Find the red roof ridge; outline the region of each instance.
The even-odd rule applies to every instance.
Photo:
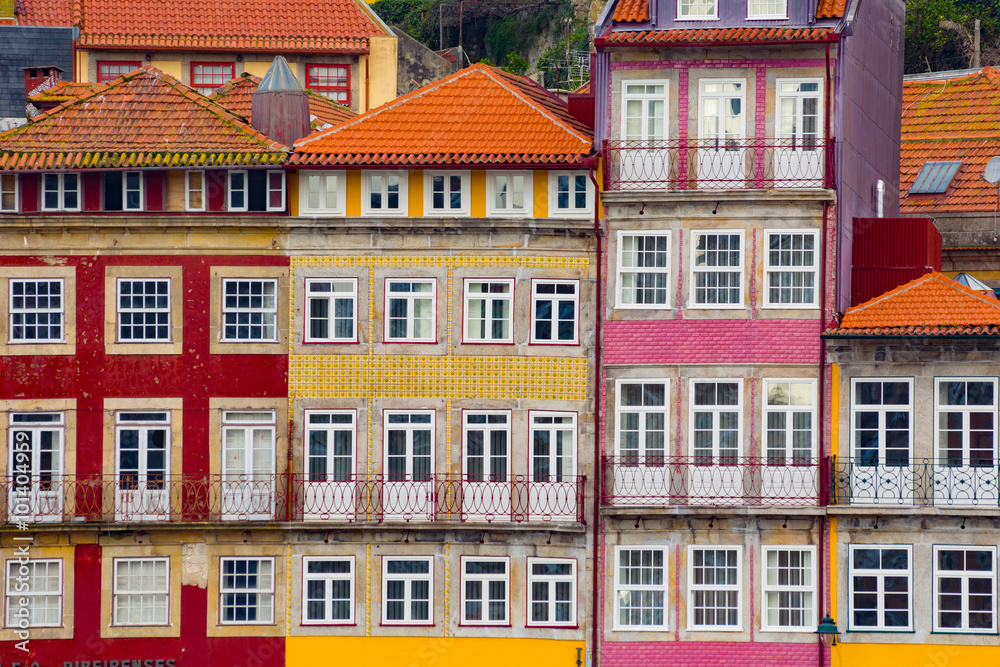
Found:
[[[566,121],[562,121],[544,108],[511,89],[510,85],[497,79],[496,73],[503,71],[483,63],[475,63],[437,81],[428,84],[357,116],[351,121],[312,134],[295,143],[294,147],[297,149],[310,143],[336,134],[368,119],[397,108],[410,100],[421,97],[465,77],[480,73],[488,77],[518,99],[546,117],[553,123],[587,144],[592,144],[592,138],[569,126]],[[554,99],[559,99],[533,81],[524,77],[517,77],[525,82],[529,82]],[[514,77],[515,75],[503,72],[505,76]]]

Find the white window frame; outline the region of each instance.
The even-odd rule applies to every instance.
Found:
[[[533,484],[550,482],[563,483],[570,480],[562,479],[567,475],[576,476],[578,468],[578,425],[579,421],[577,412],[555,411],[543,411],[529,410],[530,476]],[[567,456],[567,451],[559,453],[555,437],[559,431],[572,431],[569,455],[573,458],[569,473],[564,471],[564,466],[559,465]],[[535,432],[549,432],[549,452],[542,456],[534,450]],[[540,421],[536,423],[536,419],[543,420],[552,418],[569,419],[568,423],[564,421],[559,423]],[[547,472],[542,472],[536,466],[536,462],[547,460]]]
[[[668,230],[661,231],[617,231],[617,272],[616,307],[620,309],[651,310],[670,310],[672,306],[671,298],[672,258],[671,249],[672,233]],[[644,274],[648,276],[664,275],[666,280],[665,293],[666,298],[664,303],[626,303],[624,296],[625,292],[625,275],[632,275],[639,276]],[[624,245],[627,238],[636,238],[643,239],[644,244],[650,239],[665,239],[665,266],[661,267],[657,266],[652,267],[642,266],[626,267]],[[647,250],[636,251],[636,256],[641,257],[651,252]],[[645,287],[634,287],[633,290],[637,296],[641,289],[650,289]],[[651,253],[658,254],[660,250],[653,250]]]
[[[613,629],[617,631],[664,631],[670,629],[669,566],[669,551],[667,547],[651,545],[626,545],[615,547],[614,586],[615,607],[613,613]],[[658,593],[662,596],[662,623],[624,623],[622,617],[623,605],[626,599],[631,603],[633,596],[639,596],[640,600],[637,611],[641,614],[647,609],[655,611],[656,607],[646,599]],[[630,561],[626,569],[631,571],[638,570],[642,581],[635,583],[623,581],[625,577],[622,561],[623,554],[629,554]],[[651,562],[655,554],[659,554],[661,558],[660,572],[661,583],[645,582],[645,570],[653,574],[658,567]],[[637,552],[641,561],[635,565],[630,560]],[[644,562],[649,553],[650,563]]]
[[[43,485],[50,485],[61,493],[65,462],[66,421],[64,411],[24,411],[8,413],[8,438],[7,471],[13,477],[10,489],[16,496],[22,488],[33,494],[43,490]],[[16,503],[12,503],[8,510],[9,514],[15,517],[24,515],[15,511]],[[43,448],[43,433],[49,433],[50,448]],[[47,467],[43,467],[42,460],[45,454],[50,454],[50,461]],[[21,474],[29,475],[29,479],[26,484],[22,484]],[[27,511],[33,512],[30,506]]]
[[[577,608],[578,565],[576,559],[568,558],[546,558],[528,557],[526,567],[527,614],[526,621],[526,627],[577,627]],[[571,574],[534,574],[534,565],[570,565]],[[570,583],[570,601],[556,599],[556,591],[558,583]],[[568,604],[571,618],[561,621],[555,620],[556,604]],[[533,604],[546,604],[547,608],[546,620],[542,621],[533,620]],[[547,599],[535,601],[535,584],[545,584],[547,591]]]
[[[383,410],[383,467],[385,480],[390,483],[411,482],[427,483],[433,480],[435,472],[436,436],[436,409],[416,409],[414,410]],[[428,431],[430,438],[429,469],[418,473],[414,472],[416,456],[414,446],[414,435],[415,431]],[[405,433],[405,453],[395,456],[405,458],[404,472],[400,473],[390,471],[390,450],[389,443],[390,435],[392,431]],[[405,415],[409,419],[405,422],[390,423],[390,417],[394,415]],[[430,416],[429,422],[413,422],[412,417],[417,416]],[[403,479],[396,479],[396,475],[401,475]]]
[[[580,341],[580,300],[581,284],[579,280],[548,280],[532,279],[531,284],[530,318],[530,330],[529,343],[533,345],[578,345]],[[572,300],[574,308],[573,339],[558,339],[558,301],[566,301]],[[537,338],[536,333],[536,322],[537,304],[542,301],[552,301],[552,332],[553,336],[549,338]],[[560,295],[557,288],[561,285],[574,285],[574,290],[571,300],[567,295]],[[538,289],[539,285],[556,285],[556,291],[551,294],[539,294]]]
[[[587,172],[583,171],[549,171],[549,217],[587,217],[593,214],[595,197],[594,186]],[[558,207],[559,191],[559,177],[569,177],[569,207],[563,208]],[[586,188],[585,206],[581,208],[576,205],[576,189],[572,186],[577,176],[585,177]]]
[[[719,20],[719,4],[721,0],[677,0],[676,16],[676,20],[683,21]],[[685,5],[689,7],[693,4],[705,4],[710,1],[713,4],[712,13],[707,13],[691,15],[691,14],[686,15],[682,14],[682,9]]]
[[[265,210],[268,212],[283,212],[286,207],[286,178],[284,170],[267,170],[265,174]],[[276,192],[280,195],[280,204],[276,206],[271,204],[271,195]],[[272,187],[272,176],[277,176],[279,180],[277,188]]]
[[[463,308],[463,344],[512,344],[514,340],[515,311],[514,307],[515,295],[515,281],[511,278],[465,278],[463,288],[464,297]],[[500,338],[494,338],[489,336],[482,338],[476,338],[471,330],[473,322],[470,318],[471,306],[471,301],[485,301],[484,323],[488,332],[492,332],[492,325],[497,321],[492,315],[492,306],[494,302],[506,301],[508,305],[507,336]],[[506,293],[496,295],[490,292],[470,293],[471,284],[504,285],[509,289]]]
[[[116,342],[139,343],[159,343],[171,341],[172,323],[172,296],[173,287],[169,278],[134,276],[136,277],[119,277],[116,282],[117,295],[116,302]],[[123,311],[122,302],[122,283],[166,283],[166,305],[162,307],[154,306],[153,308],[133,307]],[[167,327],[165,337],[140,338],[130,337],[125,337],[122,332],[124,314],[145,316],[151,314],[157,315],[166,314],[166,325],[156,324],[155,328]],[[139,327],[144,329],[149,325],[143,324]],[[150,295],[143,294],[143,298]],[[137,325],[133,324],[129,326],[135,327]],[[159,298],[158,294],[154,297]]]
[[[437,343],[437,278],[415,277],[413,278],[386,278],[384,282],[384,316],[383,343]],[[431,303],[431,328],[429,337],[417,338],[414,333],[416,319],[414,315],[414,301],[419,300],[429,299]],[[393,299],[401,299],[407,302],[406,323],[406,337],[390,337],[391,328],[390,303]],[[394,284],[418,283],[431,284],[431,292],[402,292],[392,293],[390,287]]]
[[[362,215],[371,216],[405,216],[409,214],[408,197],[408,172],[397,170],[370,170],[362,172]],[[388,206],[389,184],[387,180],[391,177],[398,178],[398,205],[395,209]],[[375,193],[372,181],[372,177],[381,177],[382,181],[380,192],[383,205],[379,207],[372,206],[371,198]]]
[[[788,18],[788,8],[787,6],[788,0],[776,0],[779,2],[784,6],[783,12],[766,14],[762,13],[756,13],[754,10],[754,3],[759,0],[747,0],[747,20],[780,20]],[[762,0],[766,2],[774,2],[775,0]]]
[[[355,556],[302,556],[302,569],[301,624],[305,626],[324,625],[355,625],[356,588],[355,561]],[[333,618],[333,586],[335,582],[346,582],[349,588],[348,606],[349,614],[347,618]],[[310,582],[322,582],[324,590],[322,601],[324,606],[323,618],[315,619],[308,618],[308,607],[310,600],[308,591]],[[316,562],[323,562],[346,563],[348,567],[347,573],[309,573],[309,565]]]
[[[0,172],[0,213],[15,213],[19,211],[20,205],[19,178],[17,173],[11,172]],[[13,197],[13,207],[4,206],[4,196]],[[5,185],[9,183],[13,183],[13,189],[6,188]]]
[[[939,633],[997,634],[997,547],[990,545],[964,545],[958,546],[934,545],[932,563],[934,583],[933,606],[933,632]],[[969,623],[970,607],[970,579],[987,579],[991,580],[990,591],[992,625],[988,628],[971,628]],[[939,554],[947,551],[962,552],[964,558],[968,558],[968,552],[978,551],[991,553],[992,570],[944,570],[940,568]],[[957,610],[948,610],[949,613],[959,613],[963,619],[960,627],[945,627],[941,625],[941,589],[942,579],[958,579],[960,583],[961,608]]]
[[[816,456],[817,428],[817,383],[815,379],[801,378],[769,378],[764,380],[762,398],[764,415],[762,422],[762,432],[763,453],[769,465],[797,465],[812,464]],[[780,463],[772,463],[770,440],[770,434],[778,429],[771,429],[768,416],[773,413],[785,414],[783,431],[785,435],[784,460]],[[808,457],[797,456],[794,441],[795,428],[794,417],[795,413],[810,413],[810,442]],[[810,402],[806,404],[799,403],[793,404],[790,385],[808,385],[810,389]],[[770,403],[770,388],[774,385],[789,385],[789,390],[786,394],[788,403]]]
[[[509,556],[488,557],[484,556],[461,556],[460,560],[461,594],[461,625],[476,626],[507,626],[511,625],[510,614],[510,605],[511,599],[510,588],[511,560]],[[504,592],[503,602],[504,616],[500,619],[489,619],[490,595],[490,583],[502,583]],[[467,565],[474,563],[504,563],[504,574],[467,573]],[[482,619],[469,619],[467,604],[470,600],[481,603]],[[468,596],[467,582],[479,582],[481,586],[479,599],[473,600]]]
[[[914,381],[912,377],[851,377],[850,414],[850,451],[849,456],[854,462],[855,466],[887,466],[895,467],[900,465],[909,466],[913,463],[914,425]],[[886,415],[890,412],[903,412],[908,414],[908,433],[907,464],[887,463],[886,450]],[[904,383],[908,386],[909,402],[905,404],[887,404],[883,402],[876,404],[858,404],[858,385],[862,383],[877,383],[881,385],[888,383]],[[871,464],[863,463],[857,447],[857,415],[860,411],[878,413],[878,438],[877,463]]]
[[[967,467],[986,466],[991,469],[996,466],[997,460],[998,428],[997,420],[998,408],[998,392],[1000,385],[996,376],[963,376],[959,377],[935,377],[934,388],[934,455],[935,467]],[[970,382],[989,384],[993,386],[993,400],[991,405],[947,405],[941,403],[941,388],[943,383],[962,383],[966,385],[966,394]],[[981,431],[972,429],[971,413],[989,413],[992,419],[992,444],[989,451],[990,457],[988,463],[975,463],[972,455],[974,451],[983,452],[972,448],[972,433]],[[962,415],[961,439],[961,462],[953,462],[943,441],[943,430],[952,431],[956,429],[941,429],[941,418],[944,413],[953,413]]]
[[[463,479],[467,482],[503,483],[509,481],[511,473],[512,419],[512,410],[463,410]],[[503,472],[494,472],[493,460],[498,458],[492,450],[490,434],[496,432],[505,433],[506,451],[504,458]],[[474,432],[483,432],[483,452],[481,456],[474,457],[469,454],[469,435]],[[482,472],[475,475],[481,479],[472,480],[470,471],[470,458],[482,458]],[[504,416],[505,423],[489,423],[490,416]],[[469,418],[474,416],[487,418],[485,423],[470,423]]]
[[[347,482],[353,481],[356,473],[357,451],[357,410],[304,410],[305,427],[304,440],[304,475],[307,483]],[[349,433],[351,440],[350,462],[347,473],[337,472],[336,467],[330,465],[338,458],[344,458],[334,453],[334,442],[338,433]],[[310,464],[315,459],[321,459],[310,452],[311,433],[318,431],[325,433],[327,452],[323,458],[325,470],[321,473],[313,472]],[[346,417],[350,418],[349,422],[341,421],[334,422],[333,417]],[[319,419],[325,416],[331,417],[329,423],[320,423]],[[313,479],[313,477],[322,475],[323,479]],[[313,423],[313,417],[318,417],[317,423]]]
[[[144,195],[144,176],[142,171],[124,171],[122,174],[122,211],[143,211],[145,202]],[[129,206],[128,198],[130,192],[138,192],[138,205],[134,207]],[[129,188],[129,176],[138,177],[138,188]]]
[[[529,217],[533,215],[533,172],[526,170],[487,171],[487,212],[489,216],[504,217]],[[519,209],[513,207],[511,195],[514,177],[523,177],[522,192],[523,206]],[[502,178],[507,179],[507,207],[498,206],[497,199],[499,187],[497,182]]]
[[[359,342],[358,319],[358,278],[305,278],[304,287],[306,302],[304,316],[303,342],[307,344],[314,343],[355,343]],[[313,301],[328,301],[328,330],[331,335],[322,337],[312,335],[311,324],[314,319],[311,312]],[[353,304],[352,308],[351,323],[353,331],[352,336],[342,337],[336,336],[336,323],[338,319],[336,315],[337,302],[350,298]],[[327,293],[311,292],[311,287],[323,283],[331,283],[331,291]],[[348,291],[336,291],[336,286],[350,286]]]
[[[207,207],[206,171],[202,170],[189,170],[185,172],[185,211],[195,212],[206,211]],[[199,206],[192,206],[192,193],[199,192],[201,201]],[[192,176],[196,174],[200,176],[200,187],[196,188],[192,187]]]
[[[221,343],[268,343],[279,342],[280,338],[278,310],[279,290],[278,280],[274,278],[260,278],[252,277],[244,278],[235,277],[222,279],[221,290]],[[232,283],[260,283],[262,287],[268,284],[273,286],[274,309],[263,307],[256,308],[252,306],[244,307],[227,308],[227,286]],[[241,326],[262,328],[262,337],[258,338],[251,337],[240,337],[237,330],[237,336],[228,337],[226,333],[228,326],[227,315],[237,316],[242,313],[266,315],[271,314],[270,323],[266,322],[267,317],[262,317],[261,323],[255,324],[240,325],[237,318],[235,325],[238,330]],[[268,296],[263,291],[258,295],[251,294],[246,297],[252,299],[258,297],[263,300]],[[269,327],[274,329],[271,337],[263,337]]]
[[[746,255],[745,230],[733,229],[693,230],[691,243],[690,294],[689,308],[696,309],[744,309],[746,300],[745,277]],[[739,254],[739,264],[735,267],[727,266],[723,267],[711,266],[699,267],[697,263],[698,247],[698,239],[706,236],[738,236],[740,245]],[[698,301],[698,293],[697,278],[698,274],[712,274],[715,273],[735,273],[739,279],[738,288],[739,300],[734,303],[702,303]],[[705,252],[731,252],[731,250],[721,251],[717,249],[713,251],[706,250]],[[732,289],[730,287],[720,289]]]
[[[911,632],[914,628],[913,552],[912,545],[872,544],[850,544],[848,559],[848,631],[853,632]],[[908,581],[908,604],[907,611],[909,623],[905,626],[889,626],[884,623],[885,601],[884,581],[886,577],[898,577],[903,575]],[[855,576],[877,577],[878,582],[875,594],[878,598],[876,611],[879,621],[875,626],[857,626],[854,621],[855,611]],[[856,550],[904,550],[907,554],[907,569],[856,569],[854,563],[854,555]]]
[[[346,171],[322,171],[301,169],[299,173],[299,216],[342,216],[346,214]],[[318,207],[310,207],[310,185],[314,182],[320,187],[316,193]],[[327,206],[326,195],[333,193],[335,200],[335,204],[332,208]],[[334,180],[334,188],[328,189],[329,181],[332,177]]]
[[[24,607],[32,610],[29,615],[27,628],[42,628],[61,627],[63,618],[63,559],[29,559],[22,563],[19,558],[11,557],[6,560],[5,573],[6,586],[5,591],[5,608],[4,627],[26,629],[21,627],[15,614]],[[34,606],[31,602],[41,598],[54,598],[58,608],[58,620],[53,622],[31,623]],[[49,567],[55,564],[58,581],[58,593],[51,591],[34,591],[35,570],[42,565]],[[29,567],[31,571],[26,580],[17,581],[21,576],[20,567]],[[27,600],[28,604],[20,605],[22,599]],[[21,591],[22,586],[28,587]]]
[[[82,199],[82,180],[79,173],[71,172],[46,172],[41,174],[41,210],[44,212],[77,212],[81,211]],[[57,187],[55,191],[58,201],[58,205],[54,207],[50,207],[46,205],[46,193],[51,191],[46,189],[46,179],[50,176],[57,176]],[[70,208],[66,204],[66,194],[71,191],[67,189],[65,181],[67,176],[73,176],[76,180],[76,206]]]
[[[446,171],[429,169],[424,171],[425,187],[425,215],[442,216],[470,216],[471,201],[470,171]],[[452,176],[461,178],[461,187],[460,192],[461,206],[456,208],[450,206],[450,185]],[[443,177],[445,188],[443,195],[443,202],[445,206],[438,208],[434,207],[434,181],[435,177]]]
[[[435,626],[434,618],[435,606],[434,569],[434,558],[429,556],[392,556],[382,555],[382,625],[423,626]],[[404,581],[404,595],[403,599],[404,615],[403,619],[389,619],[389,608],[388,585],[390,581]],[[427,582],[428,597],[426,601],[428,609],[428,619],[414,618],[412,604],[415,600],[413,596],[413,584],[418,582]],[[389,561],[414,562],[422,561],[427,564],[428,573],[395,573],[391,575],[388,571],[388,565]]]
[[[665,378],[632,378],[615,380],[615,456],[623,463],[627,462],[642,465],[661,465],[669,455],[670,437],[670,380]],[[623,387],[627,385],[662,385],[664,394],[664,406],[645,405],[625,406],[622,397]],[[647,444],[649,434],[656,431],[649,429],[648,416],[661,414],[663,418],[663,446],[658,454],[650,454]],[[637,447],[633,453],[623,451],[623,417],[627,414],[634,414],[638,415],[637,436]],[[643,389],[643,404],[645,401],[645,393]]]
[[[62,343],[66,342],[67,313],[66,308],[66,286],[64,278],[9,278],[8,283],[8,318],[8,338],[9,344],[26,345]],[[60,308],[24,308],[15,310],[14,301],[16,297],[13,286],[18,283],[58,283],[60,287]],[[60,317],[59,328],[61,337],[55,338],[15,338],[14,332],[15,326],[15,315],[38,314],[54,315],[58,313]],[[46,324],[46,328],[51,328],[52,324]],[[51,300],[51,294],[45,297]],[[36,293],[33,298],[39,297]]]
[[[742,611],[743,593],[742,589],[743,577],[743,547],[739,545],[713,545],[709,546],[688,546],[687,586],[688,590],[687,605],[687,630],[719,632],[741,631],[743,626]],[[727,583],[699,584],[695,583],[696,552],[735,552],[736,584]],[[696,622],[697,611],[696,596],[698,592],[712,593],[736,593],[736,624],[700,624]],[[713,565],[712,568],[718,569],[719,565]],[[730,567],[728,563],[724,567]]]
[[[269,625],[274,623],[276,598],[275,591],[276,582],[275,563],[275,557],[246,557],[235,556],[231,557],[221,557],[219,563],[219,625]],[[258,586],[254,588],[225,588],[225,563],[238,561],[256,561],[258,565],[258,571],[255,575],[258,579]],[[225,612],[227,607],[225,600],[227,595],[255,595],[260,597],[256,606],[258,615],[257,620],[225,620]],[[270,588],[260,586],[261,568],[262,564],[268,564],[270,568]],[[260,598],[266,599],[270,597],[269,616],[260,617],[261,602]],[[242,575],[234,572],[233,576],[251,576],[248,574]],[[249,603],[246,608],[251,609]]]
[[[166,557],[143,557],[141,558],[114,558],[112,570],[112,626],[168,626],[170,622],[170,559]],[[140,590],[123,591],[119,589],[121,578],[118,567],[127,567],[137,565],[141,567],[148,564],[155,566],[161,564],[165,566],[162,589]],[[139,598],[139,605],[154,606],[156,610],[162,612],[163,622],[130,622],[121,618],[119,614],[119,605],[125,598]],[[141,573],[136,577],[141,584],[147,582],[150,577]]]
[[[233,212],[247,212],[249,209],[249,197],[248,170],[229,170],[227,173],[227,210]],[[236,174],[241,174],[243,179],[243,184],[242,188],[238,188],[234,187],[233,179]],[[237,206],[233,204],[233,195],[238,192],[242,193],[243,202],[241,206]]]
[[[788,309],[814,309],[818,307],[820,282],[819,269],[820,256],[819,235],[818,230],[798,229],[765,230],[763,251],[764,259],[763,308]],[[813,264],[809,266],[793,266],[775,265],[771,263],[771,256],[770,243],[772,236],[791,235],[811,236],[813,240]],[[811,274],[813,278],[813,284],[812,288],[813,298],[810,302],[794,302],[786,303],[771,301],[771,294],[770,275],[783,273],[800,274]],[[792,287],[780,287],[776,289],[804,289]],[[789,252],[805,252],[793,250]],[[777,250],[781,253],[786,251]]]
[[[824,136],[824,126],[820,120],[823,116],[824,100],[824,83],[822,78],[777,78],[775,84],[776,107],[775,112],[775,136],[780,141],[791,138],[783,135],[781,121],[782,117],[781,100],[786,99],[796,99],[796,120],[802,120],[802,100],[813,98],[817,99],[817,125],[816,132],[817,150],[821,147]],[[818,84],[818,91],[799,91],[792,93],[782,92],[782,84]],[[791,149],[803,148],[805,138],[800,134],[795,135],[796,145],[787,147]]]
[[[697,465],[713,466],[724,465],[730,466],[737,465],[744,454],[744,378],[722,378],[700,379],[689,379],[689,448],[691,460]],[[736,455],[722,453],[720,438],[720,414],[726,412],[737,412],[736,447]],[[712,413],[712,451],[710,456],[698,453],[695,447],[696,443],[697,421],[694,415],[699,412]],[[696,405],[696,387],[699,383],[716,385],[716,402],[709,405]],[[719,384],[737,384],[737,405],[730,405],[717,403]]]
[[[621,128],[621,138],[628,142],[627,147],[641,150],[641,146],[653,149],[663,149],[669,136],[668,120],[669,116],[669,100],[670,82],[666,79],[647,80],[643,79],[626,79],[621,81],[622,91]],[[638,135],[630,135],[628,131],[628,104],[633,101],[640,102],[641,113],[638,117],[640,126]],[[649,102],[663,102],[663,115],[660,119],[661,133],[650,132],[649,122],[651,118]],[[647,92],[652,86],[663,86],[663,94]],[[642,93],[629,93],[629,86],[640,86],[644,89]],[[633,160],[641,163],[643,154],[639,153]]]
[[[761,631],[809,633],[815,633],[816,626],[817,582],[817,551],[815,546],[777,545],[762,546],[761,575],[762,596]],[[769,576],[773,569],[778,579],[782,570],[791,571],[794,566],[778,563],[775,568],[770,567],[769,554],[776,553],[780,559],[781,552],[798,553],[801,560],[806,554],[810,562],[794,569],[806,572],[809,583],[803,584],[783,584],[779,582],[770,583]],[[782,611],[782,594],[799,594],[809,601],[803,604],[802,623],[795,625],[783,625],[770,623],[769,610],[773,608]]]

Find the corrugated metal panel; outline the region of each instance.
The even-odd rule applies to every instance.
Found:
[[[571,94],[568,97],[568,111],[575,119],[585,124],[589,127],[593,128],[595,123],[595,96],[592,94],[583,95]]]
[[[931,268],[941,270],[941,236],[930,218],[855,218],[853,224],[852,268],[879,269]]]
[[[920,268],[886,269],[874,269],[856,268],[852,270],[852,294],[851,305],[856,306],[931,272],[931,268],[924,267]]]

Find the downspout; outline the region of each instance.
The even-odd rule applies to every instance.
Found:
[[[602,323],[604,315],[602,294],[603,290],[602,276],[603,254],[603,232],[600,227],[599,212],[600,203],[599,199],[600,189],[594,175],[594,164],[589,167],[589,177],[595,188],[594,207],[594,229],[597,261],[596,272],[596,286],[595,351],[595,393],[594,422],[595,426],[594,471],[593,549],[592,634],[592,651],[591,667],[598,667],[600,631],[602,625],[600,596],[602,573],[600,557],[600,540],[601,530],[599,509],[602,496],[601,446],[603,443],[601,425],[602,385]],[[603,153],[599,153],[595,157],[598,161]]]
[[[826,184],[827,188],[836,183],[832,168],[834,161],[834,143],[831,136],[831,102],[832,94],[830,48],[829,40],[825,45],[826,75],[826,82],[824,87],[825,101],[825,136],[827,147],[827,154],[826,163],[827,173]]]
[[[825,438],[826,426],[826,342],[821,335],[820,342],[818,407],[819,411],[818,449],[819,457],[819,503],[825,509],[829,501],[828,484],[830,473],[830,468],[826,454],[826,442]],[[828,575],[826,564],[826,536],[827,518],[825,513],[820,516],[818,543],[818,562],[819,578],[817,616],[817,627],[826,615],[825,593]],[[821,333],[826,327],[827,277],[829,262],[827,255],[828,218],[830,205],[828,201],[824,201],[823,208],[821,239],[821,253],[824,269],[821,273],[820,300],[820,319]],[[824,667],[824,647],[821,639],[817,637],[818,647],[818,667]]]

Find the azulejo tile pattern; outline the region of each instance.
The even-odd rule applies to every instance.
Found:
[[[586,269],[589,265],[588,257],[572,256],[561,257],[516,255],[490,256],[469,256],[457,255],[453,256],[413,255],[361,256],[343,255],[345,256],[293,256],[290,260],[291,267],[349,267],[363,266],[373,268],[384,267],[425,267],[434,266],[454,268],[479,267],[559,268],[564,269]]]

